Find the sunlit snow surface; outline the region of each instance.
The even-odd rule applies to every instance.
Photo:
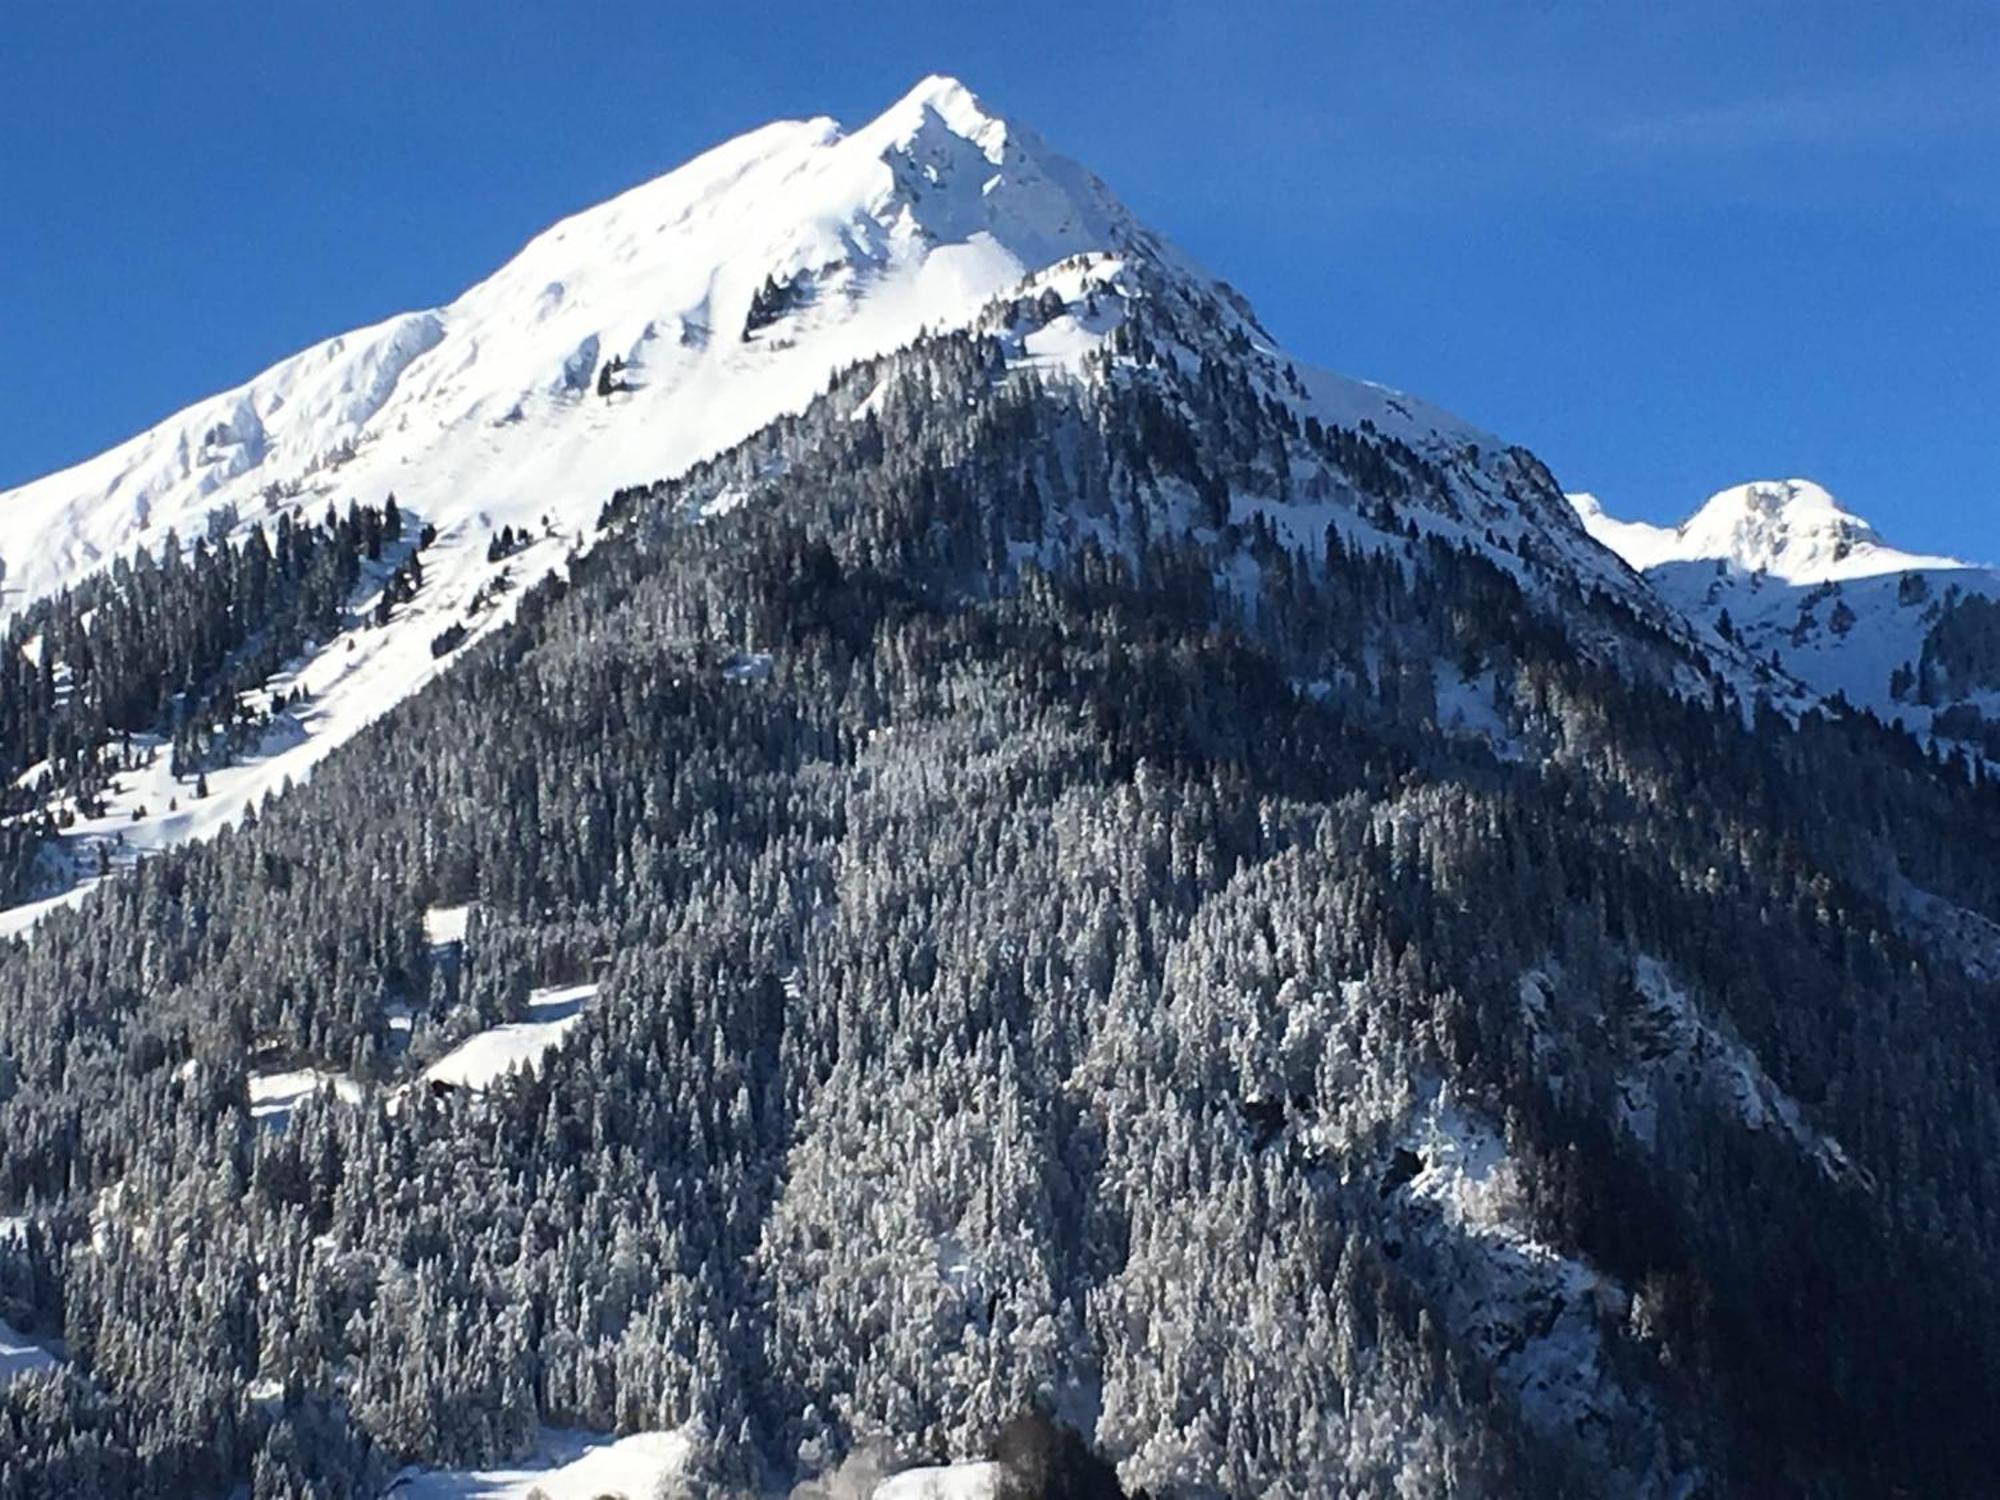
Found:
[[[421,1082],[480,1092],[514,1069],[538,1065],[581,1021],[586,1003],[598,992],[598,984],[589,983],[535,990],[526,998],[526,1018],[496,1026],[466,1038],[423,1072]],[[283,1129],[300,1103],[327,1088],[340,1103],[352,1106],[365,1102],[369,1091],[363,1083],[344,1074],[304,1066],[250,1074],[246,1084],[252,1118],[268,1128]],[[462,934],[465,907],[449,910],[446,926]],[[408,1012],[392,1019],[392,1029],[409,1030]],[[397,1109],[397,1090],[390,1098],[390,1110]]]
[[[619,1438],[584,1432],[551,1430],[544,1433],[536,1453],[521,1465],[484,1470],[408,1469],[398,1476],[389,1493],[407,1500],[523,1500],[538,1492],[549,1500],[597,1500],[604,1496],[623,1496],[633,1500],[649,1500],[683,1467],[689,1446],[686,1438],[675,1432],[646,1432]]]
[[[427,941],[434,946],[446,946],[464,943],[471,911],[468,904],[449,907],[434,907],[426,911],[423,921]]]
[[[251,1075],[247,1082],[252,1118],[275,1125],[284,1123],[297,1104],[326,1085],[331,1085],[340,1099],[350,1104],[359,1102],[363,1095],[362,1086],[350,1078],[311,1068],[302,1068],[277,1072]]]
[[[1000,1466],[990,1462],[969,1462],[908,1470],[884,1480],[873,1492],[873,1500],[989,1500],[998,1493]]]
[[[138,542],[157,543],[169,526],[194,536],[226,505],[245,521],[296,501],[265,496],[270,487],[377,501],[389,490],[440,528],[531,523],[552,506],[581,521],[617,486],[667,475],[809,402],[836,367],[909,341],[922,327],[961,324],[1026,273],[1081,250],[1114,250],[1138,230],[1099,182],[1018,126],[996,120],[958,83],[930,78],[869,125],[848,135],[829,119],[771,124],[728,142],[659,178],[549,228],[495,274],[443,308],[411,313],[329,340],[81,465],[0,495],[8,589],[41,595]],[[796,284],[798,308],[746,337],[746,313],[767,277]],[[601,362],[622,356],[627,390],[607,401],[593,392]]]
[[[53,1354],[39,1343],[16,1331],[5,1322],[0,1322],[0,1386],[15,1378],[40,1370],[54,1368],[59,1362]]]
[[[516,1465],[480,1470],[409,1468],[399,1474],[388,1492],[404,1500],[526,1500],[537,1493],[549,1500],[600,1500],[609,1495],[631,1500],[650,1500],[681,1473],[689,1454],[689,1441],[679,1432],[646,1432],[619,1438],[583,1431],[545,1430],[532,1457]],[[907,1470],[854,1494],[836,1485],[844,1500],[991,1500],[997,1493],[998,1465],[987,1462],[969,1462]]]
[[[595,983],[534,992],[527,1001],[528,1019],[495,1027],[469,1038],[425,1070],[423,1081],[478,1091],[518,1067],[537,1064],[581,1021],[584,1003],[598,991]]]

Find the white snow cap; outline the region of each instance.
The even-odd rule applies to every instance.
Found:
[[[324,342],[86,462],[0,495],[0,611],[74,581],[123,552],[262,518],[285,508],[396,496],[442,532],[459,521],[521,524],[567,510],[592,516],[613,488],[673,474],[811,401],[835,369],[904,344],[925,328],[960,326],[1025,276],[1075,253],[1136,247],[1184,265],[1141,227],[1092,174],[994,113],[956,79],[928,77],[871,123],[847,134],[832,119],[780,122],[750,131],[649,182],[550,226],[496,272],[442,308],[406,313]],[[614,356],[626,362],[616,402],[597,398],[594,380]],[[753,302],[773,283],[784,295],[753,319]]]
[[[1786,582],[1809,584],[1919,569],[1964,567],[1955,559],[1906,553],[1887,545],[1870,523],[1843,507],[1825,488],[1807,478],[1747,482],[1717,492],[1676,529],[1611,517],[1593,494],[1581,493],[1568,496],[1590,534],[1641,571],[1672,562],[1723,560],[1746,572],[1762,572]]]
[[[1762,571],[1787,579],[1822,578],[1841,567],[1861,545],[1879,548],[1880,539],[1868,522],[1842,509],[1824,488],[1809,480],[1796,478],[1741,484],[1716,493],[1679,529],[1685,556],[1729,558],[1748,571]]]

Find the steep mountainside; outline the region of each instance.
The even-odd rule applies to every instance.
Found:
[[[550,474],[568,529],[537,562],[410,483],[321,524],[281,512],[266,560],[256,533],[80,584],[17,650],[20,713],[75,764],[84,727],[158,707],[126,666],[161,599],[222,600],[175,650],[225,684],[263,662],[222,628],[243,600],[275,640],[309,636],[344,586],[355,654],[416,616],[442,578],[513,579],[503,612],[424,616],[429,683],[383,704],[305,784],[107,879],[0,952],[0,1316],[29,1368],[0,1388],[0,1496],[463,1493],[436,1465],[594,1485],[633,1472],[679,1496],[854,1495],[894,1470],[886,1496],[942,1485],[1042,1496],[1937,1494],[1977,1492],[1997,1460],[1988,1416],[2000,1394],[2000,788],[1864,717],[1771,706],[1783,680],[1675,609],[1597,544],[1536,458],[1396,394],[1300,369],[1230,291],[1111,217],[1119,243],[1049,253],[947,327],[835,368],[736,442],[583,501]],[[931,85],[888,118],[1001,150],[1024,138]],[[756,284],[746,359],[834,306]],[[183,721],[164,742],[220,785],[246,767]],[[564,419],[586,424],[627,397],[600,368]]]
[[[505,622],[521,590],[589,544],[598,506],[617,488],[674,474],[812,400],[840,368],[930,330],[969,327],[1000,297],[1064,296],[1085,274],[1065,260],[1092,254],[1107,295],[1025,338],[1005,356],[1024,365],[1077,370],[1100,348],[1136,278],[1214,304],[1210,322],[1187,328],[1180,358],[1224,362],[1256,354],[1265,396],[1336,430],[1369,430],[1420,455],[1450,478],[1449,499],[1425,505],[1418,524],[1477,546],[1569,593],[1604,588],[1644,611],[1657,607],[1586,539],[1543,470],[1493,438],[1412,398],[1302,367],[1282,356],[1239,299],[1133,220],[1094,177],[948,80],[933,78],[851,135],[825,120],[767,126],[543,233],[498,272],[449,305],[332,339],[84,464],[0,496],[0,575],[13,616],[0,683],[0,805],[0,931],[17,930],[139,855],[215,833],[435,676],[452,651]],[[144,704],[85,680],[99,658],[117,667],[121,622],[87,594],[108,563],[189,558],[199,544],[229,577],[160,584],[155,609],[196,632],[152,672],[185,696]],[[284,526],[320,526],[332,551],[354,554],[337,608],[296,609],[294,591],[245,582],[242,548],[276,551]],[[1695,652],[1738,683],[1757,669],[1712,644]],[[399,530],[384,538],[365,512],[393,502]]]
[[[1961,743],[2000,761],[2000,573],[1959,560],[1901,552],[1811,480],[1749,483],[1719,492],[1677,529],[1617,521],[1590,494],[1570,497],[1591,534],[1621,556],[1675,606],[1760,659],[1775,663],[1819,694],[1903,723],[1923,739]]]
[[[336,337],[84,464],[1,495],[0,585],[15,612],[121,557],[183,550],[199,538],[240,543],[255,529],[394,496],[412,534],[429,528],[420,587],[378,622],[381,596],[399,594],[395,554],[360,571],[345,617],[302,639],[257,696],[297,698],[224,766],[209,768],[199,807],[159,746],[176,724],[114,721],[102,727],[142,749],[88,775],[58,765],[23,812],[49,805],[64,820],[64,847],[14,884],[14,900],[80,889],[103,864],[211,833],[315,762],[440,669],[434,642],[474,637],[506,619],[517,591],[585,542],[595,510],[615,487],[672,473],[808,402],[845,363],[905,343],[924,327],[961,325],[996,294],[1065,254],[1150,241],[1094,179],[1021,128],[993,118],[955,81],[933,78],[851,135],[828,120],[774,124],[716,148],[666,176],[549,228],[497,273],[450,304]],[[13,775],[44,765],[43,745],[24,745]],[[36,661],[56,692],[68,663]],[[35,621],[18,632],[32,651],[44,633]]]

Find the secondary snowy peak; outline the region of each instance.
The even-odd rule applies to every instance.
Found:
[[[1870,523],[1842,507],[1828,491],[1808,479],[1752,481],[1717,492],[1676,529],[1622,521],[1607,514],[1595,496],[1580,493],[1569,498],[1592,535],[1642,572],[1666,563],[1722,560],[1746,572],[1765,574],[1788,583],[1815,584],[1912,570],[1966,566],[1952,559],[1907,553],[1886,544]]]
[[[1859,546],[1880,550],[1874,529],[1864,521],[1841,509],[1823,488],[1805,479],[1754,482],[1727,489],[1710,498],[1682,527],[1682,542],[1692,556],[1727,557],[1749,571],[1763,571],[1791,581],[1816,581],[1849,564]]]
[[[1959,741],[2000,759],[2000,683],[1977,664],[1991,658],[1978,644],[1992,629],[1984,601],[2000,599],[2000,573],[1948,557],[1910,553],[1891,546],[1866,522],[1811,480],[1791,479],[1746,483],[1718,492],[1678,528],[1618,520],[1588,493],[1568,496],[1589,534],[1643,574],[1655,592],[1691,620],[1778,667],[1819,694],[1900,722],[1919,736]]]

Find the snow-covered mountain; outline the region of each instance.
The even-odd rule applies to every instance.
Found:
[[[837,367],[911,339],[923,326],[958,325],[1028,272],[1082,250],[1114,250],[1143,235],[1101,184],[1021,128],[990,116],[961,84],[932,77],[864,128],[848,134],[830,119],[774,123],[717,147],[675,171],[548,228],[496,273],[442,308],[406,313],[326,341],[82,464],[3,494],[5,582],[14,599],[47,592],[133,547],[250,520],[305,500],[393,492],[446,535],[533,521],[575,499],[572,529],[616,486],[668,474],[804,404]],[[594,394],[601,369],[620,358],[615,399]]]
[[[1589,533],[1642,573],[1659,593],[1699,623],[1726,635],[1762,659],[1770,660],[1823,696],[1836,696],[1923,733],[1980,742],[1980,723],[2000,710],[2000,682],[1985,682],[1983,671],[1953,672],[1948,664],[1953,636],[1984,635],[1986,622],[1966,599],[2000,599],[2000,572],[1956,559],[1900,550],[1815,482],[1797,478],[1741,484],[1716,493],[1677,528],[1618,520],[1590,493],[1570,496]],[[1927,647],[1934,667],[1925,674]]]
[[[117,857],[208,835],[313,764],[443,669],[430,644],[447,627],[474,637],[505,622],[519,591],[586,543],[601,505],[619,487],[675,474],[812,400],[835,371],[934,329],[962,326],[1030,274],[1084,251],[1136,253],[1197,274],[1129,216],[1099,181],[1025,129],[992,114],[959,82],[933,76],[858,131],[824,118],[771,124],[714,148],[674,171],[548,228],[502,268],[444,307],[402,314],[316,345],[86,462],[0,495],[0,606],[15,610],[138,550],[241,533],[290,511],[309,518],[353,500],[378,505],[391,493],[414,523],[435,527],[421,592],[380,628],[370,624],[371,594],[356,599],[352,627],[308,654],[268,686],[305,699],[258,755],[209,777],[212,793],[196,803],[162,757],[121,781],[100,816],[81,818],[66,841],[80,873],[111,840]],[[501,562],[491,557],[493,539],[509,528],[522,540]],[[0,916],[0,931],[33,921],[39,903]]]
[[[1978,695],[2000,681],[2000,607],[1798,485],[1734,492],[1681,530],[1621,526],[1567,498],[1535,456],[1407,397],[1293,362],[1240,298],[1134,222],[1093,178],[937,79],[861,130],[775,125],[554,230],[452,305],[325,345],[81,468],[0,499],[16,591],[0,631],[0,903],[100,890],[0,951],[0,1411],[5,1495],[772,1493],[828,1497],[1981,1493],[1995,1465],[1987,1415],[2000,1379],[2000,1033],[2000,788],[1856,715],[1818,712],[1783,660],[1853,668],[1881,586],[1922,632],[1894,685],[1940,732],[1983,733]]]
[[[1590,493],[1570,496],[1590,533],[1642,572],[1665,563],[1724,560],[1743,573],[1764,573],[1783,582],[1808,585],[1915,570],[1958,569],[1969,566],[1955,559],[1904,552],[1885,543],[1870,523],[1843,508],[1829,492],[1809,479],[1792,479],[1744,483],[1716,493],[1677,528],[1616,520]]]
[[[375,618],[391,566],[370,566],[346,628],[288,665],[262,694],[300,697],[259,752],[211,774],[197,800],[163,755],[121,777],[99,811],[85,810],[65,839],[76,872],[88,874],[108,844],[114,860],[213,833],[434,677],[449,660],[432,646],[448,630],[469,640],[504,623],[522,589],[589,543],[600,508],[617,488],[675,475],[810,402],[838,371],[932,331],[1000,320],[996,304],[1053,295],[1060,313],[1012,348],[1010,358],[1049,374],[1086,375],[1127,299],[1163,285],[1185,288],[1220,313],[1188,361],[1256,356],[1268,397],[1332,427],[1390,438],[1452,478],[1454,505],[1402,521],[1487,552],[1508,567],[1619,595],[1672,630],[1681,626],[1587,540],[1542,467],[1492,436],[1407,396],[1304,367],[1280,352],[1240,298],[1135,220],[1099,180],[948,78],[930,77],[869,124],[849,133],[829,119],[768,124],[537,236],[508,264],[449,304],[332,338],[84,463],[0,495],[0,604],[16,610],[139,550],[245,534],[252,526],[395,496],[402,513],[435,531],[416,596]],[[1352,499],[1312,518],[1311,546],[1332,514],[1354,516]],[[32,921],[33,905],[0,917],[0,928]],[[1729,651],[1712,640],[1692,643],[1728,666]]]

